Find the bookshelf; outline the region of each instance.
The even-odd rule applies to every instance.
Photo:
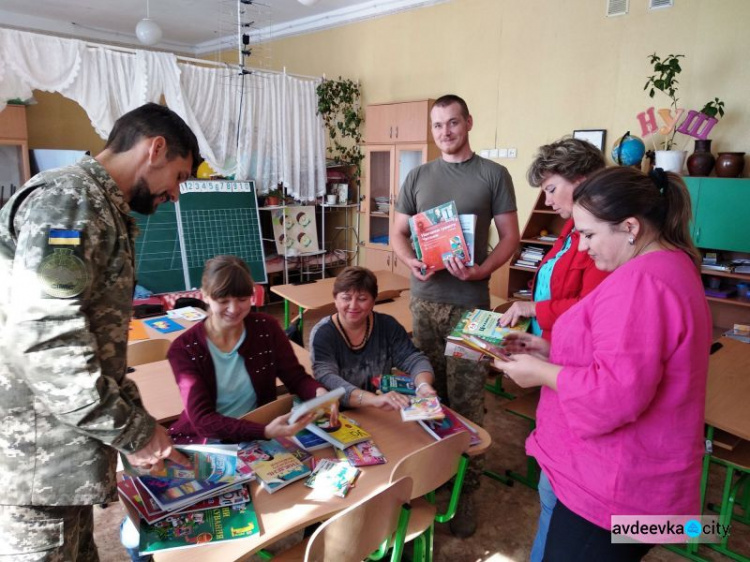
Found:
[[[559,235],[566,221],[544,204],[545,198],[544,191],[540,189],[538,196],[529,218],[522,231],[519,247],[512,258],[509,268],[506,298],[530,300],[530,296],[519,295],[520,290],[530,289],[538,267],[523,265],[517,263],[528,247],[541,248],[544,254],[551,249],[554,244],[554,240],[546,240],[538,238],[545,232],[549,235]]]
[[[747,218],[750,214],[750,178],[684,177],[691,198],[693,209],[693,221],[691,225],[691,235],[694,242],[704,256],[709,252],[717,253],[719,263],[740,259],[750,259],[750,231],[747,225]],[[743,298],[736,293],[722,298],[707,295],[713,318],[713,323],[717,334],[731,328],[735,323],[750,324],[750,298]],[[713,282],[714,288],[734,290],[742,283],[750,285],[750,274],[740,273],[732,271],[720,271],[702,268],[701,273],[705,286],[709,288]]]

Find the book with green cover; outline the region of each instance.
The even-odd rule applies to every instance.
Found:
[[[415,395],[416,391],[413,379],[411,377],[399,375],[382,375],[380,378],[380,389],[382,393],[385,393],[393,391],[403,394],[410,395]]]
[[[139,528],[140,538],[139,549],[140,553],[150,553],[168,549],[190,547],[215,542],[249,537],[259,532],[258,522],[252,501],[241,505],[224,507],[189,513],[173,515],[152,525],[142,522]]]
[[[475,336],[494,345],[501,344],[505,336],[513,331],[526,332],[530,324],[530,318],[522,318],[514,327],[501,327],[499,324],[502,314],[501,313],[479,309],[465,312],[448,337],[449,340],[456,341],[464,340],[463,335],[468,335]]]

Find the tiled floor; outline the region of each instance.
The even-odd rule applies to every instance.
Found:
[[[461,540],[451,536],[446,525],[438,525],[435,540],[435,560],[439,562],[472,562],[476,561],[499,562],[528,560],[530,548],[535,531],[538,514],[538,499],[535,491],[517,483],[511,488],[488,478],[484,478],[480,490],[476,495],[479,517],[478,531],[473,537]],[[524,441],[529,428],[527,422],[504,411],[505,400],[487,392],[485,405],[487,409],[485,426],[493,438],[493,444],[487,455],[486,468],[502,472],[507,469],[521,471],[525,470]],[[122,510],[117,504],[103,510],[96,508],[96,535],[102,562],[124,562],[128,559],[119,542],[117,528],[122,517]],[[750,528],[735,524],[731,542],[737,550],[750,557]],[[661,548],[656,548],[645,558],[647,562],[675,562],[684,559]],[[724,473],[714,470],[708,497],[718,501]],[[729,559],[702,546],[701,553],[707,560],[716,561]],[[305,337],[316,321],[314,314],[305,321]],[[273,304],[267,311],[281,318],[281,307]],[[288,542],[299,539],[293,536]]]

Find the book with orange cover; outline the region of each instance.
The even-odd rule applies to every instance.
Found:
[[[449,202],[410,217],[409,221],[416,257],[425,264],[428,268],[438,270],[445,269],[445,260],[451,257],[455,258],[466,264],[470,264],[472,255],[464,236],[456,206],[454,201]]]
[[[149,336],[144,325],[142,321],[137,319],[131,320],[129,325],[128,340],[132,342],[147,339],[149,339]]]

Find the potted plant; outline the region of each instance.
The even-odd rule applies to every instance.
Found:
[[[323,120],[331,141],[328,150],[329,154],[334,162],[339,165],[350,165],[354,167],[352,178],[356,182],[361,174],[361,163],[364,157],[359,146],[362,139],[361,125],[364,121],[360,105],[361,91],[358,83],[340,77],[336,80],[323,80],[318,86],[316,90],[318,98],[318,113]]]
[[[268,206],[277,206],[281,205],[284,198],[283,184],[277,184],[277,186],[269,190],[265,197],[265,204]]]
[[[678,110],[678,89],[679,83],[677,78],[682,70],[679,60],[685,56],[671,54],[662,59],[655,53],[649,56],[649,61],[653,68],[653,74],[648,77],[643,89],[648,91],[649,97],[653,98],[657,90],[668,96],[670,100],[670,107],[675,114]],[[664,138],[660,150],[654,142],[655,156],[655,166],[672,172],[680,173],[684,164],[687,150],[675,150],[675,138],[677,131],[677,127],[673,127],[671,133]]]
[[[709,175],[713,169],[716,159],[711,152],[711,139],[699,139],[695,139],[695,146],[694,151],[687,160],[687,168],[690,176],[704,177]],[[724,102],[715,96],[714,100],[707,102],[699,112],[706,116],[718,120],[724,115]]]

